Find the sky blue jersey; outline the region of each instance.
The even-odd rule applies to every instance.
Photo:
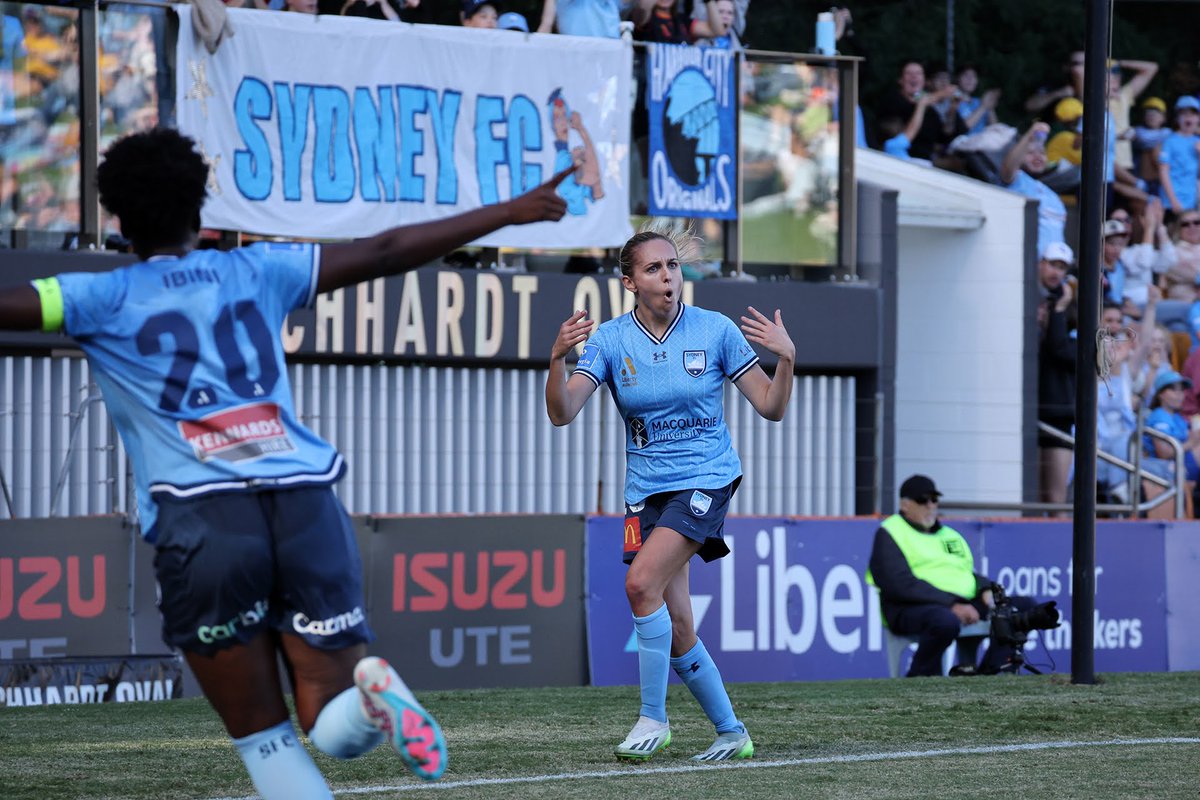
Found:
[[[760,361],[737,326],[723,314],[681,304],[679,312],[661,340],[654,337],[631,312],[600,325],[588,341],[574,371],[600,385],[606,383],[625,422],[627,467],[624,495],[626,504],[636,504],[653,494],[691,488],[722,488],[741,475],[740,459],[733,448],[723,414],[723,385],[726,378],[736,381]]]
[[[196,250],[182,258],[161,257],[106,273],[73,273],[58,275],[64,301],[64,328],[85,350],[109,412],[133,464],[143,534],[153,542],[157,509],[153,498],[166,494],[182,497],[266,487],[330,484],[341,476],[344,464],[336,449],[296,422],[280,333],[287,312],[314,303],[320,250],[316,245],[262,243],[228,252]]]

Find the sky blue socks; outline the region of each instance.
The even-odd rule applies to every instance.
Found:
[[[289,719],[277,725],[254,734],[233,741],[245,765],[257,792],[265,800],[332,800],[333,796],[322,775],[300,741]]]
[[[309,739],[318,750],[339,759],[355,758],[373,749],[384,739],[384,734],[363,715],[361,707],[361,694],[357,687],[351,687],[336,696],[322,708],[309,734]]]
[[[642,704],[640,715],[663,722],[667,722],[666,705],[667,682],[669,675],[670,649],[672,637],[671,620],[665,603],[655,611],[644,617],[633,616],[638,646],[639,672]]]
[[[671,666],[699,703],[718,733],[741,731],[744,727],[736,717],[719,671],[701,640],[697,639],[696,645],[682,656],[670,660]]]

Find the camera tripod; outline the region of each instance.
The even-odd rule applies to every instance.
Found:
[[[1023,635],[1020,640],[1013,643],[1013,651],[1011,656],[1001,666],[996,669],[994,674],[1008,674],[1015,675],[1019,674],[1022,668],[1033,674],[1039,675],[1043,674],[1042,671],[1028,663],[1025,657],[1024,647],[1025,639]]]

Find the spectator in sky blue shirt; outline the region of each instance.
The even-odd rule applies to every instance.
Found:
[[[979,84],[978,72],[974,66],[968,64],[960,68],[957,74],[957,85],[961,93],[957,106],[957,112],[969,134],[981,133],[987,126],[998,122],[995,109],[1001,94],[1000,89],[990,89],[978,97],[974,96]]]
[[[1045,122],[1035,122],[1010,149],[1001,167],[1000,180],[1002,186],[1039,202],[1038,215],[1038,248],[1041,253],[1051,242],[1063,242],[1067,216],[1066,209],[1058,194],[1036,177],[1046,172],[1047,165],[1044,142],[1050,128]]]
[[[1200,137],[1196,134],[1200,126],[1200,101],[1195,97],[1186,95],[1179,98],[1175,105],[1175,132],[1166,138],[1161,147],[1158,161],[1159,165],[1160,195],[1165,205],[1177,214],[1197,208],[1197,180],[1200,173]]]
[[[537,30],[541,33],[551,33],[556,26],[559,33],[568,35],[610,38],[620,38],[621,13],[628,9],[631,4],[628,0],[545,0],[541,20]]]

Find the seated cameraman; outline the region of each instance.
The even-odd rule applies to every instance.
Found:
[[[940,675],[942,654],[958,638],[961,627],[989,617],[993,604],[992,580],[974,572],[974,561],[969,546],[961,534],[937,520],[940,493],[929,476],[912,475],[900,487],[900,512],[884,520],[874,539],[866,580],[879,589],[883,617],[889,630],[898,635],[920,637],[907,677]],[[1059,617],[1052,601],[1038,607],[1030,597],[1011,597],[1012,608],[1032,627],[1057,627]],[[989,673],[1001,672],[1013,659],[1014,641],[998,642],[994,636],[979,671]],[[974,674],[975,658],[981,638],[971,637],[960,642],[958,674]]]

